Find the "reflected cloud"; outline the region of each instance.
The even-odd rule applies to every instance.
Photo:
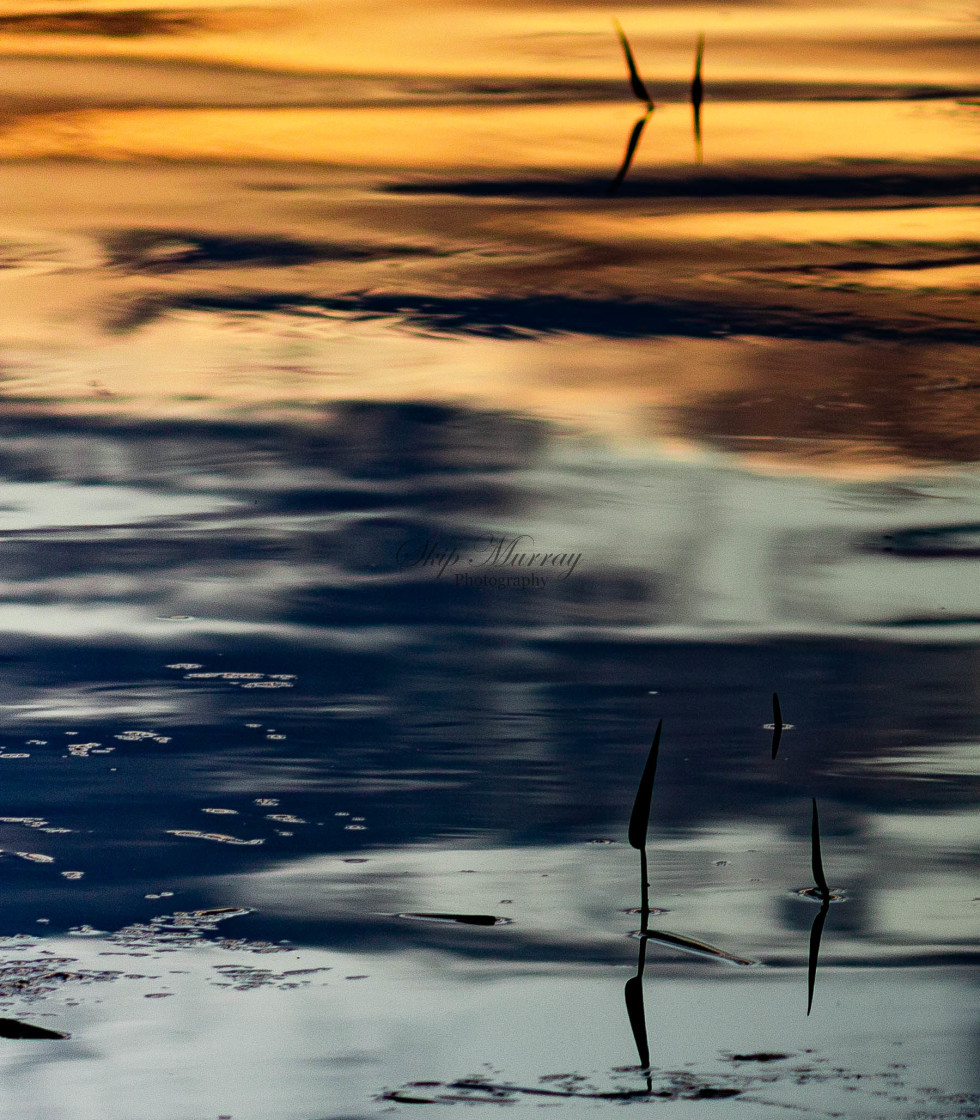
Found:
[[[980,341],[980,328],[967,322],[943,323],[910,318],[887,321],[860,318],[853,315],[834,317],[777,307],[761,308],[671,300],[661,302],[588,299],[558,295],[459,297],[405,293],[352,295],[326,298],[300,293],[261,292],[223,293],[214,292],[169,296],[161,294],[133,301],[115,314],[106,327],[116,333],[126,334],[173,310],[232,312],[254,315],[287,312],[299,318],[319,317],[384,318],[409,328],[449,335],[486,337],[502,340],[571,333],[607,338],[725,338],[740,334],[817,341],[861,340],[935,342],[969,345]]]
[[[131,273],[165,273],[188,269],[255,267],[284,269],[324,261],[368,261],[446,255],[434,249],[422,246],[388,245],[372,247],[361,244],[334,244],[301,240],[279,236],[233,236],[186,230],[130,229],[104,235],[110,266]]]
[[[128,39],[149,36],[185,34],[207,27],[207,19],[191,9],[186,10],[135,9],[131,10],[89,11],[79,10],[31,14],[0,15],[0,33],[10,34],[93,36]]]

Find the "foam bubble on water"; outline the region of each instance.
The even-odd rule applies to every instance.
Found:
[[[242,688],[255,688],[274,689],[289,688],[293,687],[291,682],[280,680],[268,680],[264,681],[257,681],[244,684]]]
[[[198,663],[173,663],[165,666],[166,668],[176,670],[194,670],[202,668],[202,665]]]
[[[155,731],[133,730],[127,730],[114,735],[114,739],[130,742],[136,742],[156,739],[159,734]]]
[[[279,799],[271,798],[254,798],[254,804],[264,807],[277,807],[280,803]]]
[[[25,860],[40,863],[49,864],[55,862],[54,858],[44,854],[18,851],[13,854]]]
[[[308,823],[306,820],[289,814],[267,814],[266,819],[282,823],[297,824],[304,824]]]
[[[284,734],[280,734],[267,734],[266,737],[267,740],[285,740],[286,736]]]
[[[44,740],[36,739],[31,739],[26,741],[26,745],[47,745],[48,741]]]
[[[7,752],[0,749],[0,758],[11,759],[24,759],[32,757],[29,753],[17,752]]]
[[[202,809],[202,812],[215,815],[239,815],[237,810],[224,808],[208,807]]]
[[[345,830],[354,831],[362,831],[367,830],[367,826],[360,824],[349,824],[344,826]]]
[[[260,723],[250,722],[245,724],[245,727],[252,729],[257,729],[261,727]]]
[[[79,880],[83,878],[85,873],[83,871],[71,870],[66,871],[61,871],[61,876],[69,880]]]

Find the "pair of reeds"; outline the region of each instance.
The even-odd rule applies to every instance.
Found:
[[[683,950],[722,959],[741,965],[750,965],[756,962],[735,956],[715,947],[682,935],[649,929],[650,906],[647,843],[653,792],[659,756],[662,720],[657,725],[653,741],[637,789],[628,825],[628,842],[640,853],[641,925],[637,935],[640,940],[636,975],[626,982],[624,994],[628,1016],[637,1047],[641,1066],[650,1077],[649,1050],[646,1031],[642,984],[647,943],[652,940]],[[811,928],[808,962],[808,984],[807,1015],[811,1013],[820,944],[824,925],[833,896],[827,882],[822,861],[818,810],[816,800],[812,797],[811,848],[811,867],[815,885],[811,894],[820,900],[821,906]],[[778,695],[773,693],[774,712],[772,758],[776,757],[783,726]]]
[[[631,88],[636,98],[646,105],[646,111],[635,123],[628,138],[624,157],[615,177],[608,187],[609,196],[616,194],[625,179],[633,160],[644,129],[655,109],[655,105],[639,72],[629,41],[618,21],[613,22],[622,46],[629,74]],[[692,107],[696,162],[700,164],[703,160],[703,151],[701,131],[701,114],[704,89],[702,75],[702,67],[705,43],[705,37],[703,33],[698,36],[695,58],[694,72],[690,88],[690,99]]]

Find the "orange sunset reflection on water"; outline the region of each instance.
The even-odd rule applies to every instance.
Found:
[[[622,8],[569,1],[526,6],[510,3],[220,5],[14,4],[0,18],[4,109],[0,131],[0,187],[7,202],[2,225],[0,336],[6,409],[208,416],[238,410],[295,417],[342,399],[442,400],[524,412],[659,448],[711,445],[804,469],[888,469],[973,460],[980,451],[974,298],[980,278],[976,164],[980,127],[977,21],[944,5],[684,5]],[[637,115],[612,19],[622,20],[655,105],[617,197],[607,197]],[[697,34],[706,34],[701,135],[695,139],[687,91]]]

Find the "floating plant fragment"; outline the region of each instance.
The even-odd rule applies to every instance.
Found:
[[[410,920],[481,926],[494,926],[512,924],[512,919],[498,916],[477,914],[459,914],[435,912],[411,912],[395,914],[395,917]]]
[[[740,966],[749,967],[756,966],[760,962],[750,959],[736,956],[707,943],[681,935],[665,931],[646,930],[635,932],[632,936],[646,940],[650,940],[687,952],[723,960]]]
[[[70,1035],[16,1020],[5,1018],[0,1018],[0,1038],[16,1040],[63,1040],[68,1039]]]

